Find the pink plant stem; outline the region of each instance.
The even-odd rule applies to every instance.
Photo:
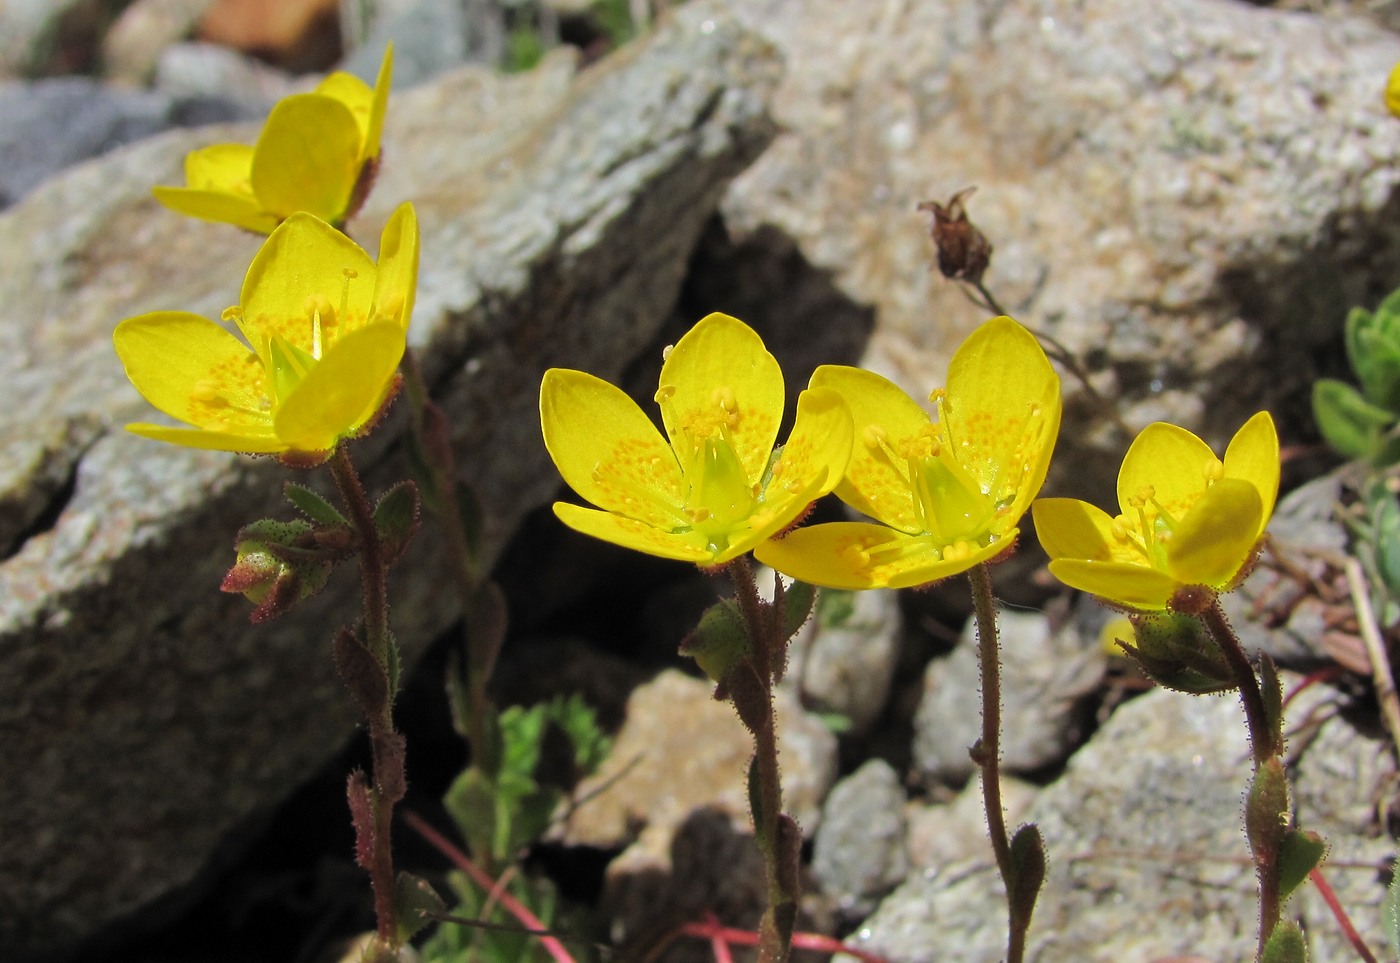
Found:
[[[713,927],[710,939],[711,948],[715,958],[715,963],[733,963],[733,956],[730,950],[728,941],[723,934],[723,930],[713,912],[706,912],[706,925]]]
[[[1344,934],[1364,963],[1379,963],[1376,958],[1350,920],[1348,915],[1319,868],[1316,867],[1310,871],[1310,878],[1336,919]]]
[[[436,848],[486,892],[499,892],[499,902],[525,927],[535,930],[547,929],[546,925],[523,904],[508,892],[498,889],[496,880],[476,866],[468,856],[414,812],[405,812],[404,820],[426,840]],[[577,963],[556,937],[541,935],[540,939],[541,945],[557,963]]]
[[[792,946],[797,949],[810,950],[832,954],[841,953],[855,957],[865,963],[890,963],[886,958],[842,943],[836,939],[818,934],[795,932],[792,938]],[[727,944],[746,946],[757,946],[761,938],[757,932],[721,926],[714,922],[684,923],[678,930],[682,935],[709,940],[721,939]]]

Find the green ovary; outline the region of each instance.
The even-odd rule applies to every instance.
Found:
[[[986,545],[990,535],[990,526],[995,514],[996,506],[991,496],[982,493],[964,470],[946,458],[936,455],[917,459],[911,465],[911,479],[925,532],[936,536],[947,545],[962,540]]]
[[[721,551],[727,548],[733,531],[752,517],[758,502],[753,487],[731,444],[724,438],[708,437],[701,443],[687,475],[688,490],[684,510],[694,530],[705,535],[712,550]]]

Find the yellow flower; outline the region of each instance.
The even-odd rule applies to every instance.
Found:
[[[364,251],[337,230],[308,214],[295,214],[274,230],[253,260],[242,287],[240,306],[225,311],[224,319],[235,321],[247,344],[213,321],[188,312],[155,312],[121,321],[114,333],[114,344],[132,383],[153,406],[194,428],[131,423],[127,429],[142,436],[191,447],[247,452],[327,455],[342,438],[356,435],[376,416],[393,386],[414,301],[418,262],[418,229],[413,206],[404,203],[391,217],[381,236],[378,266]]]
[[[1039,540],[1051,558],[1050,571],[1065,584],[1135,610],[1162,610],[1181,587],[1199,585],[1218,591],[1230,588],[1253,558],[1275,503],[1280,476],[1279,443],[1271,415],[1261,411],[1246,422],[1229,443],[1223,462],[1196,435],[1174,425],[1154,422],[1139,434],[1125,456],[1117,481],[1120,514],[1114,517],[1088,503],[1064,497],[1038,500],[1032,510]]]
[[[557,501],[554,512],[566,524],[583,533],[653,555],[714,567],[732,560],[787,526],[837,483],[851,451],[851,415],[834,391],[804,390],[798,400],[796,420],[786,446],[773,450],[785,404],[782,371],[757,334],[740,320],[716,312],[700,320],[666,355],[656,396],[667,438],[622,390],[585,372],[555,368],[544,373],[540,404],[544,443],[565,481],[597,510]]]
[[[1400,117],[1400,62],[1392,70],[1388,78],[1385,93],[1385,104],[1391,114]]]
[[[254,147],[243,144],[217,144],[191,152],[185,159],[186,187],[159,186],[153,189],[158,202],[179,213],[209,221],[229,223],[265,235],[295,212],[307,212],[339,227],[365,198],[377,167],[392,70],[392,45],[386,49],[374,89],[352,75],[340,71],[330,75],[310,93],[287,96],[274,106]]]
[[[762,562],[797,579],[832,588],[908,587],[937,581],[995,557],[1014,544],[1020,519],[1044,480],[1061,418],[1060,383],[1034,336],[1011,318],[999,317],[982,324],[959,348],[951,361],[946,388],[932,393],[940,417],[934,423],[923,407],[887,379],[862,369],[827,365],[816,370],[810,384],[838,391],[853,412],[856,441],[846,475],[834,492],[849,505],[880,522],[837,522],[807,527],[762,546],[754,553]]]

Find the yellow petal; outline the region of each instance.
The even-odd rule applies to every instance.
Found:
[[[1182,583],[1207,585],[1217,589],[1228,585],[1250,557],[1262,527],[1262,502],[1258,490],[1248,481],[1227,478],[1215,483],[1180,521],[1165,544],[1169,571]]]
[[[252,199],[251,174],[255,149],[247,144],[216,144],[189,152],[185,157],[184,166],[187,188],[232,193]]]
[[[1250,418],[1233,437],[1227,449],[1224,460],[1224,477],[1241,479],[1253,485],[1259,493],[1262,506],[1259,529],[1255,538],[1262,534],[1273,511],[1278,491],[1281,465],[1277,432],[1273,420],[1267,411],[1260,411]]]
[[[141,423],[133,423],[125,426],[128,431],[146,438],[196,449],[217,450],[255,454],[287,451],[287,446],[272,434],[244,434],[189,428],[183,428]]]
[[[239,326],[254,348],[262,354],[265,341],[275,333],[312,355],[317,355],[312,308],[329,306],[334,314],[329,324],[323,310],[321,337],[321,355],[339,337],[367,324],[376,278],[374,261],[349,238],[321,220],[307,214],[295,214],[276,229],[253,258],[242,287]]]
[[[314,93],[288,96],[277,103],[271,111],[256,146],[251,174],[252,189],[262,207],[283,218],[301,210],[333,223],[342,219],[359,175],[362,135],[351,109],[334,98]]]
[[[1147,425],[1130,446],[1120,469],[1117,486],[1120,509],[1124,514],[1134,515],[1132,501],[1150,492],[1162,509],[1179,521],[1205,492],[1208,480],[1207,470],[1218,461],[1210,448],[1193,433],[1174,425],[1159,422]]]
[[[651,421],[623,390],[587,373],[566,369],[549,369],[542,379],[540,399],[541,421],[545,445],[565,482],[584,499],[600,508],[636,519],[648,526],[671,530],[689,526],[689,521],[680,513],[685,497],[681,472],[674,453]]]
[[[831,491],[846,469],[852,450],[852,421],[849,409],[841,395],[831,389],[809,388],[799,394],[794,426],[774,466],[765,497],[780,490],[795,494],[811,489],[814,479],[823,478],[816,490],[817,498]]]
[[[353,434],[377,412],[402,355],[405,343],[403,329],[393,323],[377,323],[346,335],[314,366],[276,410],[274,424],[276,433],[291,449],[310,452],[329,451],[342,438]]]
[[[779,539],[771,540],[754,548],[755,556],[763,563],[794,578],[827,588],[856,589],[923,586],[961,572],[1000,553],[1012,542],[1008,540],[973,548],[955,557],[929,536],[910,536],[883,525],[861,522],[838,522],[800,528]]]
[[[254,200],[238,195],[213,191],[164,186],[157,186],[152,189],[154,197],[166,208],[183,215],[207,221],[229,224],[255,233],[268,234],[279,224],[278,218],[262,210]]]
[[[958,462],[995,502],[1010,502],[999,517],[1005,525],[1015,525],[1041,487],[1058,433],[1062,406],[1059,380],[1035,337],[1012,318],[1001,316],[983,323],[958,348],[950,364],[944,410],[947,431]]]
[[[116,326],[113,336],[114,346],[133,385],[153,406],[174,418],[197,426],[243,434],[271,434],[270,393],[265,370],[246,345],[214,322],[187,312],[156,312],[124,320]]]
[[[699,321],[670,351],[661,371],[658,393],[666,433],[684,458],[691,444],[686,438],[702,439],[717,434],[724,428],[749,480],[757,483],[766,467],[778,433],[784,405],[784,385],[781,369],[756,332],[736,318],[714,312]]]
[[[385,50],[374,88],[374,97],[371,107],[362,154],[362,162],[377,158],[380,153],[382,133],[392,81],[393,63],[393,44],[388,43]]]
[[[825,365],[816,369],[811,380],[812,388],[827,387],[839,393],[851,411],[853,426],[851,456],[844,477],[834,490],[840,499],[860,512],[911,534],[922,531],[914,493],[908,479],[907,456],[930,438],[932,429],[928,413],[893,382],[873,372],[847,366]]]
[[[414,207],[411,203],[404,203],[395,210],[381,234],[375,289],[373,295],[374,314],[378,320],[391,320],[408,330],[414,303],[419,265],[419,230]]]
[[[1124,563],[1065,558],[1051,560],[1049,567],[1051,574],[1065,584],[1108,601],[1138,609],[1155,610],[1163,609],[1180,584],[1168,574],[1149,567]]]
[[[1397,64],[1388,76],[1384,98],[1387,109],[1392,115],[1400,117],[1400,64]]]
[[[707,564],[714,564],[713,554],[706,546],[706,537],[697,532],[670,533],[631,518],[557,501],[553,507],[557,517],[568,526],[582,533],[634,550],[669,559]]]
[[[1040,498],[1032,505],[1031,509],[1038,541],[1051,559],[1068,558],[1103,561],[1114,560],[1113,520],[1109,515],[1093,505],[1077,499],[1065,498]]]

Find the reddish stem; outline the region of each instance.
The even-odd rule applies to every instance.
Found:
[[[721,926],[710,913],[705,922],[685,923],[677,929],[681,935],[713,941],[719,939],[728,944],[747,946],[758,946],[760,939],[758,932]],[[792,937],[792,948],[835,954],[840,953],[852,956],[864,963],[890,963],[886,958],[845,944],[836,939],[819,934],[795,932]]]
[[[501,904],[524,926],[533,930],[547,929],[546,925],[522,903],[508,892],[498,887],[497,881],[474,864],[466,854],[414,812],[404,812],[404,820],[427,841],[437,849],[487,893],[497,893]],[[541,945],[557,963],[577,963],[557,937],[540,935]]]
[[[1377,959],[1354,926],[1345,910],[1319,868],[1315,866],[1308,875],[1333,914],[1344,934],[1364,963],[1378,963]]]

